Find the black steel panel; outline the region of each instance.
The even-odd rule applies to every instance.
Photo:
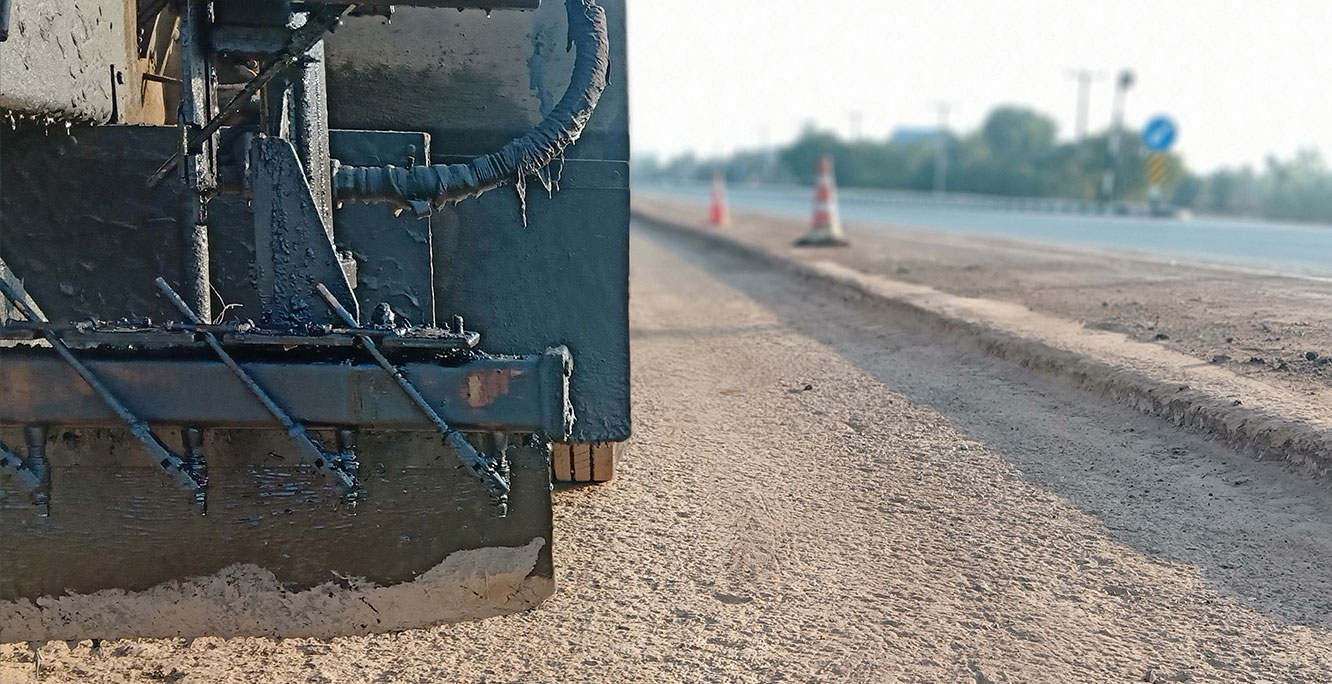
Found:
[[[0,140],[5,162],[0,169],[0,255],[52,320],[178,319],[176,311],[159,296],[152,280],[161,275],[183,292],[181,279],[183,247],[178,213],[185,195],[177,182],[165,182],[150,190],[143,182],[180,147],[178,129],[161,126],[75,127],[68,132],[0,127]],[[358,254],[358,301],[366,311],[385,300],[415,323],[429,324],[434,315],[428,221],[405,215],[395,218],[388,207],[349,204],[336,213],[338,246]],[[227,304],[229,320],[261,319],[262,307],[254,281],[256,254],[252,210],[246,198],[223,194],[209,202],[208,217],[215,315]],[[407,145],[414,145],[417,160],[427,162],[426,137],[419,133],[352,132],[351,140],[335,131],[331,140],[352,163],[404,163]],[[229,131],[222,131],[224,159],[238,167],[245,156]]]
[[[576,418],[572,441],[619,441],[630,436],[628,313],[628,164],[570,160],[565,164],[558,190],[550,194],[533,180],[527,186],[525,219],[522,203],[513,188],[503,188],[438,212],[435,218],[437,296],[441,310],[464,314],[469,326],[482,332],[482,347],[491,352],[504,353],[561,344],[571,349],[576,371],[571,381],[571,394]]]
[[[545,540],[530,576],[552,577],[550,545],[552,531],[548,449],[513,434],[508,451],[513,477],[509,516],[500,518],[491,497],[431,434],[365,431],[357,435],[367,499],[353,510],[341,505],[341,496],[298,460],[281,432],[208,430],[203,448],[210,458],[209,514],[203,516],[184,494],[165,488],[159,472],[150,464],[140,465],[122,430],[53,430],[49,442],[53,485],[50,517],[37,517],[4,475],[0,482],[0,601],[106,590],[143,590],[168,581],[205,576],[234,564],[249,563],[272,572],[291,591],[356,577],[381,586],[413,580],[455,551],[497,546],[518,547]],[[62,624],[53,618],[57,635],[28,636],[0,622],[0,642],[32,638],[80,639],[106,637],[92,624]],[[309,625],[310,632],[363,633],[375,631],[372,625]],[[199,627],[183,622],[169,626],[180,631],[145,636],[200,636]]]
[[[363,312],[371,312],[379,302],[388,302],[394,310],[416,324],[436,325],[437,316],[444,317],[450,312],[436,312],[432,275],[432,245],[429,216],[417,217],[408,212],[396,215],[391,206],[347,203],[335,211],[335,239],[339,248],[352,252],[357,262],[357,280],[355,294]],[[429,136],[424,133],[334,130],[330,135],[331,156],[341,163],[351,165],[385,165],[406,166],[429,163]]]
[[[103,126],[53,130],[0,127],[0,146],[4,152],[4,164],[0,166],[0,254],[51,320],[174,320],[180,316],[159,294],[152,281],[160,275],[182,292],[183,241],[179,213],[185,195],[180,184],[169,180],[149,189],[145,182],[180,147],[179,130],[164,126]],[[251,278],[255,255],[253,219],[246,199],[221,195],[208,204],[214,312],[221,312],[221,300],[243,307],[229,311],[232,319],[260,318],[258,295]]]
[[[163,275],[174,287],[181,288],[182,243],[178,217],[183,196],[179,182],[166,182],[151,190],[144,181],[181,146],[176,128],[143,126],[76,127],[68,131],[1,128],[0,141],[5,157],[0,173],[0,256],[24,283],[27,290],[52,320],[106,319],[150,317],[159,321],[171,317],[173,308],[159,297],[152,280]]]

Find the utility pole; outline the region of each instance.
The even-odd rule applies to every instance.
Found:
[[[1082,142],[1087,135],[1090,86],[1094,80],[1100,80],[1104,77],[1103,73],[1092,71],[1088,69],[1076,69],[1068,71],[1067,76],[1076,79],[1078,85],[1075,127],[1075,138],[1076,142]]]
[[[760,152],[762,156],[762,167],[760,175],[760,180],[766,182],[774,179],[777,162],[777,152],[776,148],[772,146],[769,126],[764,124],[759,127]]]
[[[1103,177],[1102,189],[1107,201],[1113,203],[1117,200],[1120,192],[1119,183],[1119,178],[1121,167],[1122,147],[1121,140],[1122,136],[1125,100],[1128,89],[1132,87],[1135,81],[1135,77],[1132,71],[1125,69],[1119,73],[1116,83],[1116,87],[1112,117],[1112,129],[1108,145],[1109,159],[1109,165]]]
[[[945,102],[940,102],[936,104],[938,116],[938,127],[935,135],[936,139],[936,153],[934,173],[934,194],[941,195],[946,191],[946,180],[948,161],[948,126],[949,104]]]

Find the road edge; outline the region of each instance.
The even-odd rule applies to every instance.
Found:
[[[1016,364],[1200,434],[1254,459],[1283,461],[1301,475],[1325,480],[1332,474],[1332,433],[1301,421],[1245,405],[1235,405],[1231,399],[1114,365],[1083,353],[1057,347],[979,322],[964,320],[902,299],[875,292],[860,282],[718,233],[653,215],[631,208],[631,218],[638,224],[721,249],[736,256],[757,261],[840,292],[870,301],[955,338],[975,344],[983,353]]]

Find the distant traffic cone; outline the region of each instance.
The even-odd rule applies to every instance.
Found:
[[[831,158],[825,154],[819,161],[813,217],[810,231],[795,241],[795,246],[842,246],[848,243],[839,220],[834,173]]]
[[[714,173],[709,220],[709,224],[714,227],[723,227],[729,225],[730,221],[726,198],[725,181],[722,173],[718,171]]]

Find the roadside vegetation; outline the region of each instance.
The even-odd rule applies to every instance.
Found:
[[[992,111],[978,130],[959,135],[946,131],[943,142],[946,159],[946,189],[950,192],[1032,197],[1052,197],[1094,201],[1104,200],[1103,175],[1112,163],[1108,130],[1075,142],[1057,142],[1055,121],[1037,110],[1005,105]],[[637,180],[676,179],[707,180],[715,170],[722,169],[730,182],[793,182],[813,184],[817,158],[826,153],[833,157],[841,186],[926,191],[934,190],[940,141],[936,130],[902,131],[885,140],[846,140],[831,132],[809,127],[791,144],[776,149],[744,151],[723,159],[701,159],[688,154],[668,161],[647,157],[636,160],[634,172]],[[1190,171],[1178,155],[1168,154],[1169,173],[1161,197],[1171,205],[1201,213],[1301,221],[1332,222],[1332,169],[1317,150],[1306,149],[1285,160],[1269,156],[1262,168],[1225,168],[1204,174]],[[1120,198],[1129,201],[1146,201],[1149,195],[1144,163],[1149,152],[1142,144],[1139,130],[1125,129],[1121,138],[1123,154],[1119,171]]]

